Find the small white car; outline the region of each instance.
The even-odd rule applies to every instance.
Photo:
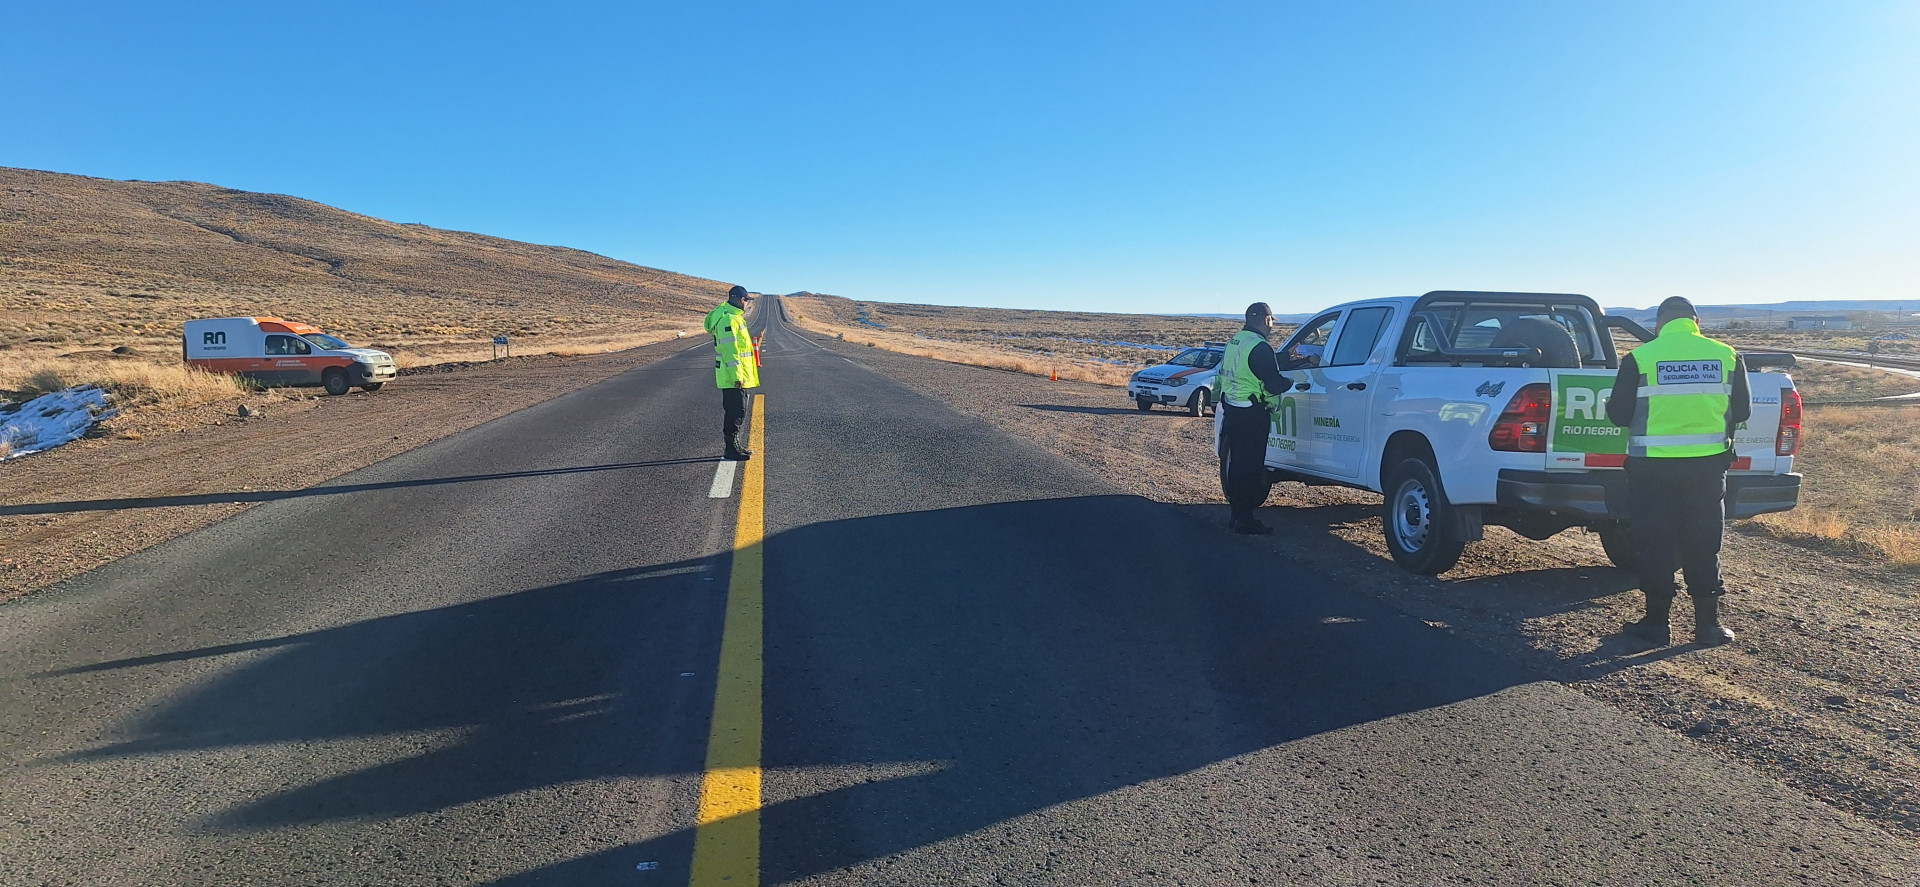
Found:
[[[1150,411],[1155,404],[1180,406],[1193,416],[1202,416],[1213,404],[1217,370],[1224,354],[1225,343],[1209,342],[1202,346],[1189,348],[1181,352],[1165,365],[1146,368],[1134,374],[1127,388],[1140,411]]]

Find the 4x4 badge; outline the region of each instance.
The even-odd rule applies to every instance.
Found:
[[[1487,381],[1480,384],[1476,390],[1476,396],[1494,397],[1498,395],[1504,387],[1504,381],[1499,382]]]

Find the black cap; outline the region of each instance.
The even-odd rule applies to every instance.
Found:
[[[1656,316],[1656,322],[1661,323],[1678,318],[1689,318],[1698,319],[1698,314],[1694,306],[1687,298],[1676,296],[1665,299],[1659,306]]]
[[[750,300],[754,297],[744,287],[736,285],[730,288],[728,295],[728,299],[739,298],[746,300]]]
[[[1272,312],[1267,303],[1261,302],[1257,302],[1249,305],[1246,310],[1245,314],[1245,318],[1249,323],[1259,317],[1271,316]]]

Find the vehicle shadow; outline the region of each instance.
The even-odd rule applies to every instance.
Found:
[[[1023,408],[1042,411],[1100,415],[1129,415],[1147,417],[1178,418],[1195,418],[1185,412],[1185,408],[1175,405],[1168,405],[1149,411],[1143,411],[1136,408],[1102,407],[1067,405],[1019,404]]]
[[[759,812],[765,883],[784,883],[892,856],[1008,821],[1320,734],[1486,696],[1541,678],[1535,671],[1478,648],[1287,558],[1225,540],[1216,529],[1138,496],[1097,496],[982,505],[831,521],[777,532],[765,541],[765,762],[768,804]],[[463,604],[368,619],[318,631],[76,665],[30,678],[52,680],[248,652],[246,663],[116,730],[125,740],[68,755],[78,763],[222,748],[304,747],[425,731],[456,737],[403,757],[264,794],[201,822],[212,833],[283,829],[345,821],[386,821],[564,786],[641,776],[694,778],[702,771],[715,665],[727,556],[631,567]],[[692,809],[666,817],[689,825],[669,834],[552,863],[491,884],[599,883],[651,859],[684,871],[693,850]],[[1119,526],[1208,559],[1205,571],[1177,559],[1115,558],[1110,537],[1073,528]],[[821,787],[796,776],[825,768],[896,773]]]
[[[412,487],[424,487],[475,482],[538,478],[572,474],[640,469],[666,466],[720,462],[722,457],[712,456],[570,467],[357,484],[325,485],[296,490],[272,491],[231,491],[214,493],[150,497],[137,497],[7,505],[0,506],[0,516],[32,515],[238,503],[254,503]]]

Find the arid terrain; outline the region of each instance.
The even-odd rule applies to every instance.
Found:
[[[181,322],[194,317],[279,315],[314,323],[351,342],[390,350],[402,364],[489,356],[492,336],[509,336],[520,353],[566,348],[596,351],[670,337],[678,330],[698,331],[700,317],[723,297],[728,284],[621,262],[586,252],[371,218],[296,197],[246,192],[196,182],[126,182],[0,167],[0,361],[15,364],[49,358],[177,361]]]
[[[1162,363],[1186,347],[1229,339],[1241,324],[1227,319],[1174,315],[1145,315],[932,306],[856,301],[834,296],[807,293],[783,297],[791,318],[803,328],[862,345],[870,344],[899,352],[1052,377],[1124,385],[1129,375],[1142,367]]]

